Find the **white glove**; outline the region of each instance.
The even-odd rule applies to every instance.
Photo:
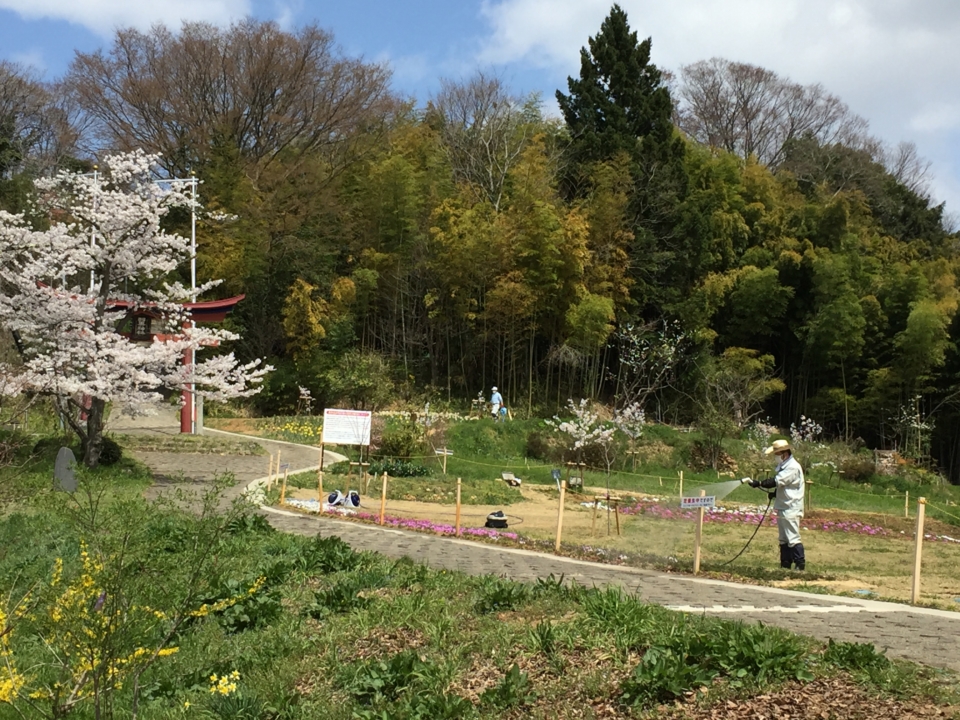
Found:
[[[750,482],[751,482],[751,478],[747,477],[740,479],[741,484],[746,484]]]

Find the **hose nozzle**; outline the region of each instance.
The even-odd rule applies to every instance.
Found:
[[[740,479],[741,484],[746,484],[750,482],[751,482],[751,478],[747,477]]]

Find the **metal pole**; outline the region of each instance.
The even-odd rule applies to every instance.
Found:
[[[196,280],[196,210],[197,188],[197,179],[191,171],[191,195],[192,199],[191,210],[191,302],[197,303]],[[196,388],[195,382],[191,382],[191,395],[192,399],[191,408],[192,419],[191,426],[191,434],[197,434],[197,416],[198,408]],[[192,319],[191,313],[191,327],[195,329],[195,324]],[[193,362],[196,363],[195,353],[193,353]]]

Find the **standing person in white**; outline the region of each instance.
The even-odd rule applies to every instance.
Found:
[[[800,522],[803,517],[805,482],[802,468],[797,460],[793,457],[790,443],[785,440],[776,440],[765,451],[766,455],[775,454],[779,460],[773,477],[758,481],[754,480],[748,481],[751,487],[768,489],[775,498],[780,548],[780,564],[782,568],[790,569],[792,564],[797,570],[805,570],[805,555],[799,532]]]
[[[503,403],[503,399],[496,386],[492,386],[492,393],[490,401],[491,405],[491,411],[495,421],[499,421],[500,415],[500,408]]]

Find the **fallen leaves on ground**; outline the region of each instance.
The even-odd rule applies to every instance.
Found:
[[[960,717],[960,708],[939,706],[925,701],[903,701],[875,696],[845,675],[804,684],[792,683],[775,692],[760,695],[747,699],[730,700],[706,707],[699,707],[693,703],[676,707],[666,708],[657,716],[674,720],[910,720]]]

